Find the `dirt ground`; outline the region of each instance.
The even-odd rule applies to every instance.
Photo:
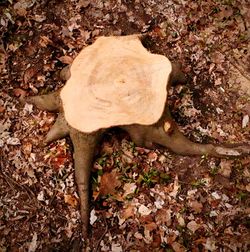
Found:
[[[72,159],[72,146],[69,139],[62,139],[42,148],[43,139],[54,121],[56,115],[39,110],[29,104],[21,105],[19,97],[51,92],[64,85],[59,76],[60,70],[72,61],[80,50],[94,41],[99,35],[122,35],[138,33],[149,34],[143,45],[152,52],[166,55],[170,60],[181,62],[188,81],[186,86],[179,85],[170,90],[169,102],[173,116],[184,134],[194,141],[205,143],[250,143],[250,7],[249,1],[223,0],[200,1],[184,0],[91,0],[42,0],[38,1],[30,0],[0,0],[0,252],[13,251],[76,251],[81,239],[81,226]],[[134,145],[126,133],[112,128],[100,145],[92,171],[92,186],[89,242],[86,251],[237,251],[250,251],[250,157],[235,159],[223,159],[207,157],[191,157],[179,156],[161,148],[150,150]]]

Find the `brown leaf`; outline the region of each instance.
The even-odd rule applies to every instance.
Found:
[[[70,206],[75,208],[77,206],[78,202],[78,201],[74,195],[65,194],[64,197],[65,204],[66,203],[70,205]]]
[[[161,225],[163,224],[169,226],[170,226],[172,222],[171,215],[171,210],[169,209],[161,209],[157,211],[155,219],[157,224]]]
[[[3,47],[3,45],[2,47],[0,43],[0,72],[2,72],[2,71],[5,67],[5,65],[7,58],[5,51]]]
[[[158,226],[157,225],[155,222],[150,222],[152,223],[145,224],[145,229],[149,230],[147,231],[152,231],[157,229]]]
[[[120,186],[121,184],[121,183],[118,178],[119,177],[119,173],[115,170],[111,171],[113,172],[108,173],[104,173],[102,177],[101,176],[100,190],[100,194],[103,195],[110,194],[114,194],[116,190],[116,188]]]
[[[2,106],[0,106],[0,113],[3,113],[5,110],[6,109]]]
[[[24,90],[20,88],[15,88],[13,91],[14,95],[17,97],[25,97],[27,92]]]
[[[230,177],[232,171],[232,167],[233,161],[229,160],[223,160],[220,162],[220,166],[219,173],[220,174],[225,177],[227,178],[231,178]]]
[[[187,225],[187,228],[194,233],[195,233],[196,230],[200,228],[200,224],[199,224],[194,221],[190,221]]]
[[[31,67],[27,69],[24,74],[23,79],[24,83],[26,84],[36,75],[37,71],[35,67]]]
[[[201,213],[202,209],[203,209],[203,205],[197,201],[196,200],[189,202],[190,209],[191,208],[193,208],[191,209],[197,213]]]
[[[122,218],[126,220],[127,219],[134,216],[135,214],[135,207],[132,205],[128,205],[127,208],[123,209],[121,215]]]
[[[71,64],[73,62],[73,58],[69,56],[65,55],[66,56],[62,56],[59,58],[57,59],[60,60],[62,63],[67,64]]]
[[[148,158],[150,161],[154,161],[157,160],[158,156],[156,152],[152,151],[148,153]]]
[[[175,242],[171,244],[172,247],[175,252],[185,252],[186,251],[185,247],[178,243],[179,242]]]
[[[53,44],[53,42],[46,36],[41,36],[39,42],[39,44],[43,47],[47,47],[48,44]]]

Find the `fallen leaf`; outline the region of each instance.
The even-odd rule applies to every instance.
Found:
[[[37,199],[40,201],[45,201],[44,192],[45,191],[40,191],[37,196]]]
[[[200,224],[197,224],[195,221],[191,221],[187,224],[187,228],[194,233],[196,233],[194,232],[200,228]]]
[[[158,156],[156,152],[152,151],[148,153],[148,159],[152,162],[157,160]]]
[[[104,173],[101,178],[100,187],[100,191],[99,189],[100,195],[114,194],[116,192],[116,188],[120,186],[121,184],[120,180],[119,179],[119,172],[118,174],[117,170],[112,170],[112,172],[108,173]]]
[[[123,251],[121,245],[116,243],[112,243],[111,248],[111,252],[122,252]]]
[[[206,250],[211,251],[216,251],[217,250],[217,246],[215,245],[216,243],[216,241],[211,238],[207,238],[206,242],[207,243],[203,244]]]
[[[93,209],[90,213],[90,225],[93,225],[96,220],[97,220],[97,216],[95,214],[95,210]]]
[[[211,192],[212,197],[216,199],[217,200],[221,199],[221,197],[217,192],[213,192],[212,194]]]
[[[3,47],[3,45],[2,47],[0,43],[0,72],[2,72],[5,67],[6,62],[7,58],[5,51]]]
[[[125,220],[129,218],[134,216],[135,212],[135,207],[133,205],[129,205],[124,209],[122,210],[121,214],[121,218],[125,219]]]
[[[194,201],[190,201],[189,203],[189,207],[194,211],[197,213],[201,213],[203,208],[203,205],[197,201],[195,199]]]
[[[183,217],[181,215],[177,215],[177,220],[180,226],[184,227],[185,225],[185,221]]]
[[[76,5],[81,8],[85,8],[89,6],[91,1],[89,0],[79,0],[78,4]]]
[[[74,195],[65,194],[64,197],[65,204],[66,203],[70,205],[70,206],[75,208],[78,204],[78,201]]]
[[[229,160],[221,160],[220,164],[220,168],[218,172],[218,173],[227,178],[229,178],[231,174],[232,171],[232,167],[233,161]]]
[[[37,248],[37,235],[36,231],[33,235],[32,240],[29,245],[28,252],[35,252]]]
[[[144,225],[145,229],[146,229],[151,232],[151,231],[156,230],[158,226],[155,222],[150,222],[152,223],[148,223]]]
[[[36,75],[37,71],[35,67],[29,67],[25,72],[23,78],[24,83],[26,84]]]
[[[174,251],[177,252],[185,252],[186,251],[185,247],[180,244],[177,242],[173,242],[171,245]]]
[[[244,115],[243,119],[242,120],[242,128],[248,127],[247,126],[249,123],[249,115]]]
[[[53,44],[53,42],[46,36],[41,36],[39,42],[39,44],[43,47],[47,47],[48,44]]]
[[[170,121],[166,121],[164,124],[164,130],[167,134],[170,129],[171,127],[171,122]]]
[[[163,223],[163,225],[170,226],[172,222],[171,215],[172,211],[169,209],[161,209],[157,211],[156,214],[155,218],[156,222],[158,225],[162,225]]]
[[[124,193],[122,197],[124,198],[129,195],[134,193],[137,187],[138,186],[134,183],[126,183],[125,185],[124,183],[123,191],[124,189]]]
[[[134,237],[137,239],[142,240],[143,239],[143,235],[141,233],[137,232],[135,234],[134,232]]]
[[[172,192],[171,192],[168,194],[174,198],[176,198],[177,195],[180,187],[179,184],[178,177],[176,174],[175,180],[173,185],[173,189]]]
[[[139,210],[138,208],[138,212],[143,216],[147,216],[148,215],[153,211],[151,210],[145,206],[144,205],[140,205]]]

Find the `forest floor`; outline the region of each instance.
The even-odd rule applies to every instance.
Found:
[[[63,139],[41,148],[43,138],[53,124],[56,115],[39,110],[28,104],[20,105],[19,97],[47,93],[60,88],[64,84],[59,77],[60,70],[72,61],[82,48],[92,43],[99,35],[122,35],[148,32],[149,35],[144,44],[152,52],[165,55],[171,60],[181,62],[188,79],[187,85],[176,87],[170,90],[169,102],[173,116],[184,134],[194,141],[205,143],[250,143],[250,5],[248,0],[195,1],[189,0],[117,0],[68,0],[64,1],[0,0],[0,252],[15,251],[71,251],[81,239],[81,226],[77,193],[72,162],[72,146],[69,139]],[[176,155],[162,148],[150,150],[134,145],[125,132],[112,128],[100,145],[92,171],[92,181],[89,251],[250,251],[250,157],[235,159],[223,159],[207,157],[189,157]]]

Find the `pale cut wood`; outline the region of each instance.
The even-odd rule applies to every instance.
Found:
[[[134,124],[149,125],[153,124],[159,120],[164,110],[167,97],[167,85],[172,68],[170,62],[165,56],[149,53],[143,46],[139,38],[135,34],[130,36],[114,37],[101,37],[96,40],[94,44],[83,49],[74,60],[70,69],[71,76],[61,91],[61,98],[66,120],[70,126],[82,132],[89,133],[102,128],[108,128],[113,126]]]

